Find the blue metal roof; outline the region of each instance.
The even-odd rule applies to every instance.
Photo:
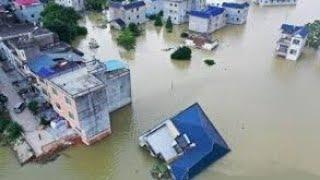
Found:
[[[145,2],[143,1],[134,1],[136,2],[132,2],[128,4],[123,5],[124,9],[128,10],[129,9],[141,7],[141,6],[145,6]]]
[[[305,26],[298,26],[286,24],[282,24],[281,29],[282,29],[282,33],[293,35],[299,35],[304,38],[307,36],[309,32],[307,27]]]
[[[128,64],[123,61],[119,60],[108,60],[104,62],[106,63],[105,64],[107,68],[107,71],[110,71],[108,72],[112,71],[124,69],[129,69]]]
[[[210,18],[212,15],[213,17],[221,14],[226,10],[224,8],[213,6],[209,6],[206,10],[200,11],[192,11],[189,13],[191,16],[195,16],[203,18]]]
[[[228,153],[230,150],[227,144],[208,118],[198,103],[196,103],[172,118],[172,121],[181,134],[185,133],[187,135],[191,142],[196,144],[196,146],[186,150],[183,155],[169,164],[171,172],[176,180],[185,180],[189,179],[193,177],[199,173],[204,169]]]
[[[82,60],[77,55],[68,53],[58,53],[54,54],[46,53],[36,56],[36,57],[29,60],[28,59],[27,65],[32,72],[42,78],[47,78],[53,75],[60,73],[69,69],[74,68],[78,66],[83,64]]]
[[[239,9],[243,9],[249,7],[249,3],[247,2],[242,3],[230,2],[225,2],[221,5],[224,7],[231,8]]]

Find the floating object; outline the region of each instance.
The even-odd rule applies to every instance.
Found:
[[[99,48],[99,46],[97,42],[94,38],[91,38],[90,43],[89,41],[89,46],[92,50],[93,49]]]
[[[184,44],[189,47],[199,48],[200,49],[209,50],[211,51],[217,48],[219,44],[218,40],[210,40],[208,37],[200,36],[193,35],[185,39]]]

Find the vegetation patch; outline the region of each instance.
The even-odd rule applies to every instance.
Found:
[[[167,166],[165,162],[159,161],[157,161],[153,166],[151,172],[151,173],[153,177],[153,178],[158,179],[170,179],[170,173]]]
[[[87,0],[85,1],[86,3],[86,8],[87,10],[91,10],[95,11],[100,12],[104,9],[105,9],[107,4],[107,0]]]
[[[318,49],[320,45],[320,20],[317,20],[312,23],[307,24],[307,27],[309,31],[309,35],[307,40],[307,44],[310,48],[311,47],[315,49]]]
[[[87,34],[87,29],[84,27],[78,25],[77,21],[81,19],[81,16],[72,8],[61,6],[53,3],[49,3],[41,14],[42,18],[43,26],[53,32],[57,33],[60,39],[61,40],[69,43],[73,40],[78,36],[85,35]]]
[[[159,27],[163,26],[162,17],[159,15],[157,15],[155,19],[154,25],[158,27]]]
[[[35,115],[39,113],[40,107],[38,102],[36,101],[32,101],[30,102],[29,102],[27,106],[30,111]]]
[[[211,59],[207,59],[203,61],[209,66],[215,65],[217,63],[213,60]]]
[[[170,32],[171,33],[173,29],[173,25],[171,19],[171,17],[169,17],[166,22],[166,25],[165,25],[167,32]]]
[[[180,37],[184,38],[188,38],[189,36],[189,34],[185,32],[182,32],[180,36]]]
[[[22,136],[23,130],[22,126],[15,122],[11,120],[8,111],[1,111],[0,114],[0,137],[1,143],[6,144],[12,144],[14,143]]]
[[[178,60],[190,60],[191,58],[192,51],[191,50],[189,47],[183,46],[185,47],[181,47],[176,50],[176,51],[171,54],[171,59]]]
[[[122,29],[118,37],[117,36],[117,41],[118,45],[122,46],[123,47],[127,50],[130,50],[135,48],[136,42],[136,38],[142,34],[142,32],[140,28],[136,24],[132,23],[130,24],[129,24],[127,28]]]

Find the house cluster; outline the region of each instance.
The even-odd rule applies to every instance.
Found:
[[[111,133],[110,117],[109,116],[110,112],[114,111],[130,103],[131,101],[131,91],[130,70],[125,62],[118,60],[110,60],[100,61],[94,58],[90,60],[83,59],[83,53],[58,39],[56,34],[30,23],[17,23],[13,16],[5,12],[0,14],[0,55],[21,74],[29,79],[32,79],[33,85],[38,92],[50,104],[60,117],[58,119],[68,122],[69,127],[75,130],[82,139],[83,142],[88,145],[106,136]]]
[[[117,29],[121,29],[131,23],[140,24],[147,22],[146,16],[154,15],[162,11],[164,20],[170,18],[173,24],[180,24],[189,22],[189,30],[200,33],[211,33],[223,27],[227,24],[242,24],[246,22],[249,7],[249,3],[245,2],[239,3],[236,2],[224,3],[220,6],[207,6],[206,1],[204,0],[148,0],[144,1],[135,1],[131,2],[127,1],[121,2],[112,2],[110,5],[110,10],[109,12],[111,25]]]
[[[274,6],[289,5],[296,5],[298,0],[255,0],[255,3],[261,6]]]
[[[276,53],[279,56],[289,60],[296,60],[300,57],[302,52],[304,48],[309,34],[308,30],[306,26],[298,26],[286,24],[281,25],[281,34],[280,38],[277,42]]]

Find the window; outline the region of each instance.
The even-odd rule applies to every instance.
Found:
[[[67,97],[65,97],[65,101],[66,103],[71,105],[71,100]]]
[[[294,39],[293,42],[293,44],[298,45],[300,44],[300,40],[296,39]]]
[[[59,103],[56,103],[56,107],[60,110],[61,110],[61,107]]]
[[[71,119],[74,119],[74,116],[69,110],[68,115]]]
[[[139,19],[139,15],[137,15],[137,19]]]
[[[52,92],[56,95],[58,95],[58,92],[53,88],[52,87]]]
[[[294,55],[298,52],[296,50],[292,49],[290,50],[290,54]]]

